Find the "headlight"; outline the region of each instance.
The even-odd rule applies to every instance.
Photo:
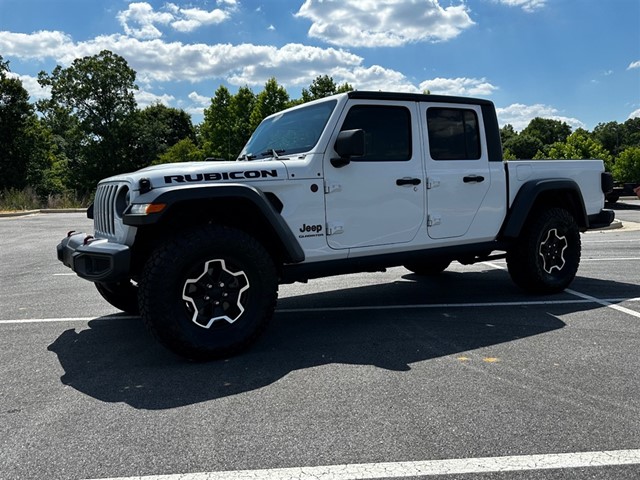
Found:
[[[130,191],[127,185],[121,187],[118,191],[116,195],[115,202],[115,213],[120,219],[124,213],[130,202]]]

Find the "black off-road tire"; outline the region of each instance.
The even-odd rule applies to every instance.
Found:
[[[109,283],[95,282],[95,287],[102,297],[109,303],[116,308],[132,315],[139,315],[138,296],[138,287],[129,280]]]
[[[432,259],[419,262],[415,262],[404,265],[404,267],[417,275],[426,276],[430,276],[437,275],[441,273],[447,269],[451,263],[451,260],[445,259]]]
[[[581,248],[580,231],[573,216],[566,210],[562,208],[551,208],[534,212],[530,217],[519,239],[507,253],[507,262],[508,270],[513,281],[524,290],[531,293],[540,294],[558,293],[566,289],[575,277],[580,262]]]
[[[166,347],[178,355],[192,360],[203,361],[228,357],[238,353],[254,342],[266,327],[273,314],[277,300],[278,282],[277,270],[271,257],[263,245],[253,237],[239,230],[223,226],[207,225],[183,233],[169,240],[155,251],[146,262],[140,282],[140,307],[143,321],[152,334]]]

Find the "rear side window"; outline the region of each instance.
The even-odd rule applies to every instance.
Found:
[[[431,107],[427,109],[427,123],[430,153],[433,160],[474,160],[481,158],[480,140],[478,122],[476,112],[468,109],[442,108]]]
[[[364,161],[406,161],[411,159],[412,153],[411,122],[410,112],[406,107],[363,105],[356,105],[350,109],[341,128],[342,130],[363,129],[365,134],[365,155],[351,160]]]

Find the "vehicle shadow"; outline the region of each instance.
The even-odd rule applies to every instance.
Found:
[[[545,297],[526,296],[513,287],[502,271],[464,273],[446,272],[436,278],[426,279],[409,274],[399,281],[282,298],[270,328],[249,351],[230,359],[206,363],[192,363],[178,358],[157,344],[147,333],[140,319],[120,316],[101,317],[89,322],[89,328],[79,331],[71,329],[64,332],[47,348],[56,354],[63,369],[62,383],[103,402],[124,402],[137,409],[168,409],[226,397],[266,387],[294,371],[336,363],[371,366],[402,372],[411,369],[411,364],[463,353],[555,331],[566,326],[560,319],[563,315],[603,307],[567,294]],[[640,296],[640,286],[608,281],[581,278],[579,282],[599,290],[626,292],[626,296]],[[549,301],[563,300],[567,303]]]
[[[611,208],[616,211],[621,210],[640,210],[640,203],[636,202],[630,202],[622,200],[619,201],[614,203],[607,204],[607,208]]]

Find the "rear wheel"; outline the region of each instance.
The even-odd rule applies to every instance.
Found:
[[[95,283],[96,289],[105,300],[118,309],[130,314],[135,315],[139,315],[138,300],[138,287],[129,280],[124,280],[126,281],[109,283],[97,282]]]
[[[140,304],[143,320],[149,329],[163,345],[179,355],[193,360],[206,360],[231,356],[241,351],[254,341],[265,328],[275,309],[278,285],[276,268],[272,259],[264,247],[255,239],[242,231],[222,226],[206,226],[185,233],[168,241],[152,254],[145,266],[140,284]]]
[[[508,270],[513,280],[518,286],[531,293],[555,293],[560,292],[567,288],[576,275],[579,264],[581,251],[581,242],[579,229],[573,216],[566,210],[562,208],[551,208],[536,212],[529,219],[520,237],[516,243],[507,253],[507,260]]]

